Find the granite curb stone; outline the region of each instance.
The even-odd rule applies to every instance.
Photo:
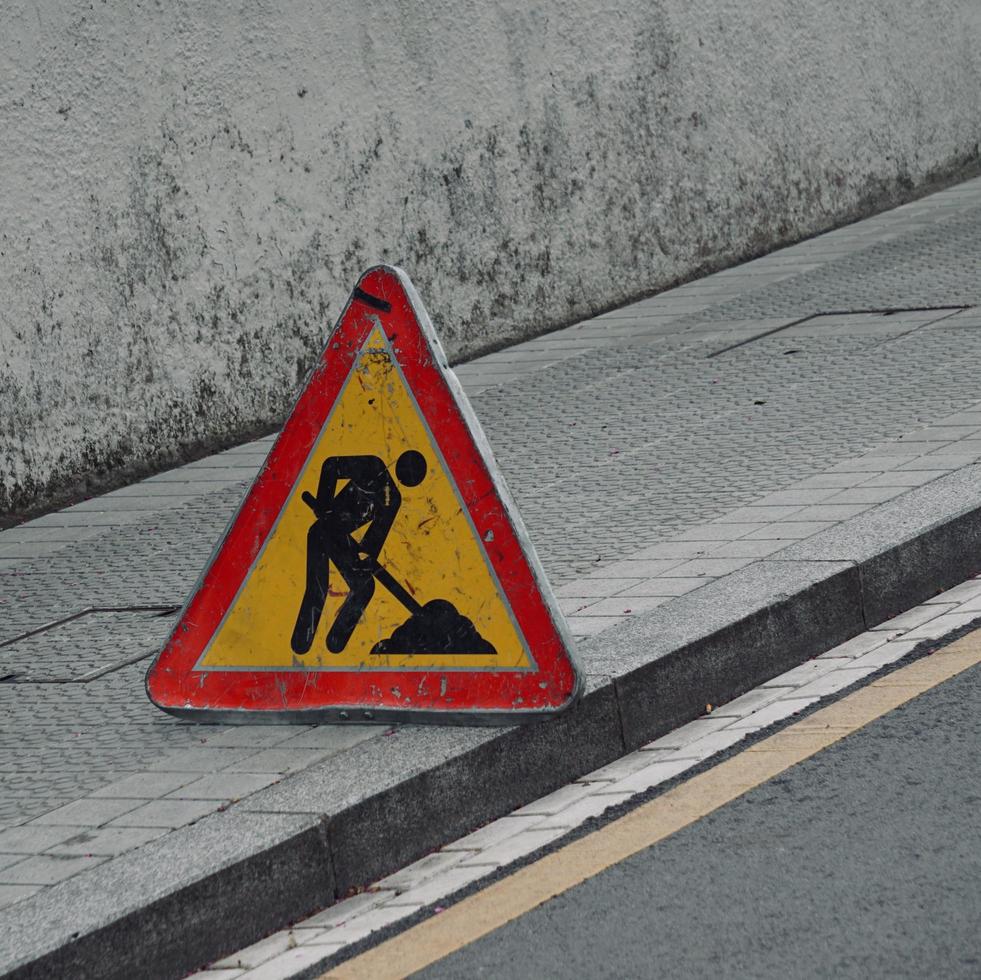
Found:
[[[981,467],[972,465],[910,491],[807,541],[783,550],[779,556],[788,560],[849,561],[861,569],[862,605],[868,626],[873,626],[920,602],[927,595],[969,577],[978,567],[981,550],[981,526],[976,511],[981,485]]]
[[[325,831],[320,821],[306,816],[223,812],[208,817],[193,826],[149,844],[5,910],[0,928],[0,971],[10,980],[48,980],[51,976],[108,980],[182,976],[212,959],[217,948],[225,952],[261,938],[265,933],[333,900],[334,892]],[[65,908],[72,909],[72,922],[65,922]]]

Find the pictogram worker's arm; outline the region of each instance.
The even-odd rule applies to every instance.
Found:
[[[360,486],[370,483],[373,477],[377,477],[377,471],[382,462],[373,456],[333,456],[327,458],[322,466],[316,499],[306,492],[303,497],[319,518],[329,517],[337,492],[337,484],[340,479],[347,479]]]

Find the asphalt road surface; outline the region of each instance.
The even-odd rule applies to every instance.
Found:
[[[930,690],[668,838],[611,867],[415,975],[428,978],[651,977],[857,977],[981,978],[981,667],[975,667]]]

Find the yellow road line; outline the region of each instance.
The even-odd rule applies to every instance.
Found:
[[[896,708],[981,661],[981,629],[845,697],[687,781],[616,820],[492,884],[442,912],[329,971],[320,980],[397,980],[436,962],[609,867],[662,840]]]

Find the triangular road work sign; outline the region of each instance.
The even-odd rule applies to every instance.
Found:
[[[332,333],[318,364],[146,680],[152,702],[171,714],[223,721],[361,722],[391,720],[503,723],[555,713],[573,703],[582,689],[566,627],[489,448],[412,284],[401,270],[380,265],[363,274]]]

